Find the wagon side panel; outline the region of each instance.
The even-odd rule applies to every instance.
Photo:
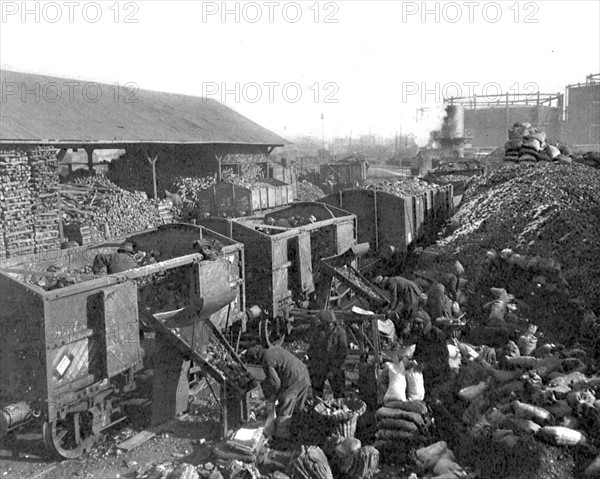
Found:
[[[231,222],[232,232],[232,237],[244,245],[244,262],[246,266],[245,275],[247,297],[267,312],[272,312],[274,308],[273,292],[272,288],[273,280],[273,250],[271,238],[234,221]]]
[[[378,215],[377,219],[378,225],[380,247],[388,246],[393,246],[400,251],[405,251],[407,246],[407,231],[410,231],[410,224],[406,215],[404,199],[387,193],[378,192],[377,197]]]
[[[416,238],[416,221],[415,204],[414,197],[406,197],[402,198],[404,205],[405,224],[407,229],[406,232],[406,239],[407,245],[412,243]]]
[[[46,395],[44,309],[42,296],[4,274],[0,274],[0,299],[1,303],[0,312],[0,362],[0,401],[10,403],[26,400],[33,400]]]
[[[356,219],[354,216],[343,219],[335,224],[336,246],[336,254],[341,254],[356,243],[356,238],[357,234],[356,229]]]
[[[100,320],[104,323],[104,331],[106,374],[109,378],[127,370],[142,360],[140,348],[139,323],[137,292],[135,283],[129,282],[113,287],[104,289],[101,296],[103,316]]]
[[[289,260],[288,249],[288,238],[278,238],[272,237],[272,275],[273,309],[273,316],[279,315],[286,306],[291,303],[292,293],[290,289],[290,283],[289,270],[291,265]]]
[[[378,231],[377,219],[378,213],[375,200],[375,192],[368,190],[346,190],[341,193],[341,202],[338,202],[340,208],[356,215],[357,219],[357,239],[359,243],[368,242],[373,250],[376,250],[379,246],[377,241]],[[327,199],[336,197],[339,195],[332,195]]]
[[[66,290],[55,296],[51,294],[45,306],[47,344],[46,349],[48,396],[52,403],[48,405],[51,419],[58,408],[76,398],[77,391],[99,382],[132,367],[142,359],[139,347],[139,328],[137,302],[137,288],[132,282],[126,282],[117,285],[97,287],[79,291],[73,294],[65,294]]]
[[[289,239],[288,244],[288,257],[291,263],[288,275],[290,283],[290,289],[296,294],[311,293],[314,289],[314,285],[312,267],[312,261],[311,240],[309,232],[301,232]]]
[[[416,217],[415,222],[416,234],[417,238],[421,238],[424,234],[425,222],[425,212],[424,195],[416,195],[414,197],[415,213]]]
[[[204,304],[201,313],[201,317],[208,317],[218,329],[222,330],[231,325],[237,319],[237,315],[242,309],[242,297],[239,278],[239,269],[237,265],[232,263],[226,259],[215,261],[206,261],[198,263],[199,272],[198,276],[199,280],[199,297],[204,298]],[[228,305],[217,309],[214,305],[226,304]]]

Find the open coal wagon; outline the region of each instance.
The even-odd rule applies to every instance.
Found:
[[[248,298],[265,312],[261,324],[261,335],[267,344],[282,340],[289,328],[290,309],[296,305],[307,306],[315,293],[315,284],[319,283],[322,272],[321,259],[340,254],[356,244],[356,216],[338,208],[320,203],[304,202],[260,216],[245,217],[229,220],[215,218],[200,220],[200,224],[243,244],[245,251],[246,288]]]
[[[204,228],[191,225],[166,225],[128,238],[137,248],[141,266],[116,274],[97,276],[87,271],[97,254],[115,251],[117,244],[108,244],[78,248],[13,260],[0,267],[1,326],[0,345],[0,434],[4,435],[26,423],[35,423],[42,428],[46,447],[61,458],[75,458],[91,447],[98,433],[126,417],[119,401],[136,387],[136,372],[143,367],[144,353],[141,340],[144,331],[154,331],[189,358],[198,372],[221,383],[221,405],[224,428],[245,416],[245,394],[253,385],[250,374],[221,333],[229,325],[245,322],[243,246]],[[194,251],[193,242],[201,239],[222,244],[221,254],[213,261]]]
[[[418,195],[406,196],[400,196],[386,192],[369,189],[357,190],[344,190],[317,200],[320,202],[340,208],[356,215],[358,223],[358,243],[368,242],[373,252],[381,253],[388,251],[394,251],[401,254],[406,252],[409,245],[422,238],[432,231],[436,231],[438,223],[445,220],[452,214],[453,206],[453,198],[452,185],[438,187],[434,187]]]

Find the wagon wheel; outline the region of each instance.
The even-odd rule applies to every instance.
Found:
[[[52,452],[56,457],[67,459],[74,459],[79,457],[86,451],[90,449],[94,442],[94,436],[91,429],[91,423],[79,412],[68,414],[66,418],[44,423],[43,428],[43,435],[46,448]]]
[[[278,317],[271,321],[269,318],[263,318],[259,324],[259,334],[261,342],[268,347],[281,346],[284,342],[287,332],[287,321],[283,318]]]

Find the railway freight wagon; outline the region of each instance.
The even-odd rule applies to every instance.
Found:
[[[322,258],[334,256],[342,253],[356,243],[357,224],[355,215],[335,207],[319,203],[297,203],[290,207],[270,212],[264,217],[254,216],[229,220],[221,219],[210,219],[200,220],[200,224],[242,243],[245,250],[247,295],[251,302],[260,306],[265,313],[267,319],[282,318],[286,321],[293,304],[307,301],[315,290],[315,284],[319,279]],[[305,219],[303,226],[275,226],[279,224],[284,224],[291,219]]]
[[[333,177],[334,183],[342,185],[352,185],[354,186],[358,184],[362,185],[366,181],[368,166],[365,161],[358,161],[360,162],[344,163],[333,163],[322,165],[320,167],[320,173],[321,181],[325,182],[328,177]]]
[[[244,415],[246,388],[251,384],[245,367],[224,340],[219,328],[245,320],[243,246],[206,229],[191,225],[167,225],[129,238],[141,253],[157,257],[145,265],[121,273],[102,276],[82,273],[98,253],[115,252],[116,245],[106,244],[60,251],[49,255],[25,258],[2,264],[0,271],[0,324],[2,331],[0,342],[0,437],[30,421],[41,428],[47,448],[61,458],[74,458],[90,447],[99,432],[124,418],[120,400],[124,394],[135,389],[135,373],[143,367],[142,327],[157,332],[166,343],[191,359],[198,373],[209,375],[220,383],[224,426]],[[222,255],[212,262],[193,250],[193,242],[202,238],[219,241],[223,246]]]
[[[233,217],[247,215],[251,215],[263,210],[284,206],[293,202],[294,196],[293,188],[290,184],[271,178],[266,178],[252,186],[246,187],[226,182],[220,182],[198,193],[198,208],[203,213],[223,217]]]
[[[406,252],[410,244],[422,238],[436,227],[437,223],[446,219],[452,214],[453,206],[453,189],[451,185],[433,188],[418,195],[408,196],[399,196],[385,192],[370,189],[358,190],[344,190],[320,199],[317,201],[346,210],[356,215],[358,223],[358,243],[369,242],[372,251],[384,252],[391,247],[393,251]]]

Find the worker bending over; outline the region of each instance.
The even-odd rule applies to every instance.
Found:
[[[261,346],[256,346],[247,350],[246,357],[249,362],[261,365],[266,376],[262,384],[262,388],[266,402],[273,402],[277,401],[274,437],[286,439],[291,438],[289,430],[293,413],[304,410],[310,387],[310,379],[308,370],[302,361],[282,347],[271,347],[267,349]]]
[[[107,274],[114,274],[137,268],[139,266],[133,257],[134,249],[132,242],[123,242],[114,254],[97,254],[94,259],[92,267],[93,274],[101,274],[106,269]]]
[[[386,277],[378,276],[374,281],[375,284],[390,292],[390,302],[389,311],[398,311],[400,324],[396,325],[397,330],[402,331],[407,323],[410,323],[416,315],[419,309],[419,298],[423,291],[416,283],[403,277],[398,276],[394,277]]]

